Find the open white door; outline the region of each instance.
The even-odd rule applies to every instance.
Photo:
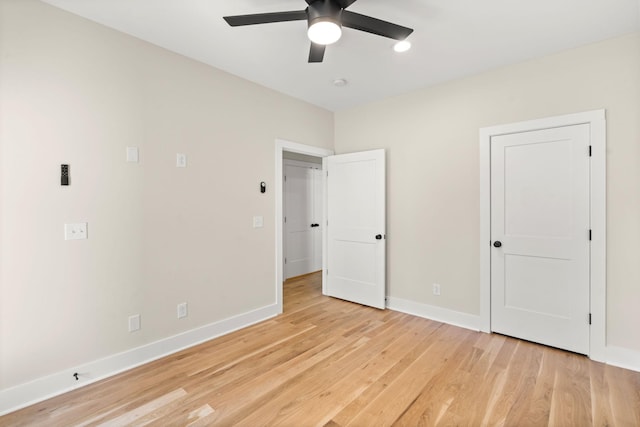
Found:
[[[326,293],[330,296],[381,309],[385,309],[385,256],[386,252],[385,219],[385,152],[381,149],[371,151],[330,156],[326,158],[324,164],[327,171],[327,256],[325,268],[326,280]]]

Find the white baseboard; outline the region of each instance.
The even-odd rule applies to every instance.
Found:
[[[635,371],[640,372],[640,351],[620,347],[610,346],[606,346],[606,363],[610,365],[619,367]]]
[[[387,308],[393,310],[457,326],[464,328],[478,331],[482,329],[480,316],[476,316],[439,307],[398,298],[388,297],[387,304]],[[600,358],[594,360],[614,366],[635,371],[640,372],[640,351],[620,347],[610,346],[606,346],[603,350]]]
[[[401,312],[460,327],[477,331],[481,331],[481,321],[480,316],[465,313],[430,305],[393,297],[388,297],[387,302],[387,308],[392,310]]]
[[[216,322],[123,352],[40,378],[33,381],[0,391],[0,416],[33,404],[98,381],[171,354],[262,321],[278,315],[278,305],[274,304]],[[80,374],[77,382],[72,375],[73,371]]]
[[[279,313],[275,304],[213,323],[136,348],[44,377],[7,389],[0,391],[0,416],[64,393],[68,392],[171,354],[273,317]],[[478,316],[398,298],[389,297],[387,303],[389,309],[476,331],[480,330],[481,320]],[[606,364],[640,372],[640,352],[634,350],[612,346],[606,346]],[[79,372],[79,382],[71,376],[71,372]]]

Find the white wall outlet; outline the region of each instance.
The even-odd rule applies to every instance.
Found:
[[[141,326],[140,315],[136,314],[137,315],[133,315],[128,318],[128,328],[129,332],[133,332],[139,330]]]
[[[262,228],[264,225],[264,220],[263,216],[254,216],[253,219],[253,227],[256,228]]]
[[[441,294],[441,288],[440,284],[434,283],[433,286],[433,295],[440,296]]]
[[[187,155],[183,153],[177,153],[176,158],[176,167],[182,168],[186,168],[187,166]]]
[[[86,239],[88,238],[87,227],[87,223],[75,223],[71,224],[64,224],[64,236],[65,240],[71,240]]]
[[[177,318],[179,319],[187,317],[188,313],[188,306],[186,302],[184,302],[177,305]]]
[[[138,163],[139,161],[139,152],[138,147],[126,147],[126,160],[127,162]]]

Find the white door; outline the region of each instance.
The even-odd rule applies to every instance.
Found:
[[[324,230],[323,222],[324,208],[324,184],[323,171],[320,164],[312,169],[313,181],[313,205],[312,228],[314,251],[312,271],[318,271],[322,269],[322,242],[323,242],[322,238]]]
[[[332,156],[326,157],[327,181],[327,237],[326,290],[328,295],[381,309],[385,309],[385,254],[386,250],[385,221],[385,150],[370,151]]]
[[[285,279],[321,270],[322,260],[321,220],[322,216],[322,186],[320,165],[315,165],[292,161],[286,161],[284,168],[284,200],[285,220],[284,229],[285,239],[284,243],[285,255]]]
[[[590,249],[589,238],[589,125],[576,125],[564,127],[491,137],[491,227],[492,239],[491,268],[491,325],[493,331],[547,345],[585,354],[589,351],[589,253]]]

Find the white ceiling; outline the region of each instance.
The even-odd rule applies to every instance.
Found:
[[[304,9],[307,5],[304,0],[44,0],[45,2],[273,89],[333,111],[339,110],[498,67],[640,30],[640,0],[359,0],[348,9],[415,29],[409,39],[414,46],[408,53],[394,53],[392,40],[346,28],[340,41],[327,47],[323,64],[307,64],[309,44],[306,34],[306,22],[300,21],[231,28],[223,21],[222,16]],[[334,87],[333,80],[344,77],[350,83],[344,87]]]

